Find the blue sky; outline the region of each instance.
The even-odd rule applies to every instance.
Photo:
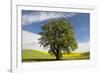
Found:
[[[39,33],[41,30],[41,25],[42,25],[48,21],[50,19],[58,18],[63,17],[64,17],[70,21],[73,27],[73,29],[75,33],[75,38],[76,38],[78,42],[89,42],[90,40],[90,14],[88,13],[81,13],[67,12],[48,12],[44,11],[46,12],[41,11],[37,11],[27,10],[22,10],[22,30],[27,31],[33,33]]]

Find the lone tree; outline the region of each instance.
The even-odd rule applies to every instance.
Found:
[[[41,29],[42,27],[42,32],[39,33],[41,36],[40,40],[39,38],[40,42],[40,43],[43,47],[48,48],[49,48],[48,52],[52,55],[56,56],[57,61],[58,60],[62,57],[62,53],[65,52],[69,53],[68,54],[72,51],[73,51],[78,48],[77,43],[75,39],[73,29],[71,23],[67,20],[65,19],[67,18],[58,18],[56,19],[50,19],[46,24],[42,25]]]

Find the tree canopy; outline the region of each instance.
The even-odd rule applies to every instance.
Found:
[[[56,18],[58,19],[53,19],[47,20],[49,21],[45,24],[43,24],[41,28],[43,30],[39,33],[41,36],[42,37],[38,40],[40,40],[40,43],[43,47],[48,48],[49,48],[48,52],[52,55],[56,56],[56,60],[57,58],[59,60],[61,56],[62,58],[62,52],[64,52],[71,53],[69,52],[73,51],[78,48],[77,41],[76,41],[72,25],[71,24],[66,18]]]

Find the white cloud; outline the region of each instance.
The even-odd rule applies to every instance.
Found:
[[[84,42],[82,43],[78,43],[78,49],[74,51],[77,52],[89,52],[90,50],[90,43],[88,42]]]
[[[35,49],[37,50],[48,51],[42,47],[43,46],[40,46],[38,38],[39,40],[40,36],[40,35],[26,31],[23,31],[23,35],[22,33],[23,37],[22,38],[23,42],[22,40],[23,49]]]
[[[23,14],[22,19],[22,24],[25,25],[29,24],[33,22],[37,22],[50,19],[54,18],[65,17],[71,17],[77,14],[75,13],[65,13],[51,12],[33,12],[32,14],[32,12],[29,14]]]

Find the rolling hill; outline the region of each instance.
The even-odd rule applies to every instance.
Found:
[[[24,49],[22,53],[22,60],[24,61],[28,61],[35,60],[33,61],[37,60],[41,59],[39,60],[46,59],[55,59],[54,56],[52,56],[46,52],[44,52],[37,50],[28,49]]]
[[[28,49],[24,49],[22,52],[22,62],[31,62],[44,61],[55,61],[56,60],[55,56],[52,56],[48,53],[43,51]],[[61,60],[85,60],[90,59],[90,53],[88,52],[84,52],[86,53],[75,53],[67,54],[63,54],[63,58],[62,56]]]

